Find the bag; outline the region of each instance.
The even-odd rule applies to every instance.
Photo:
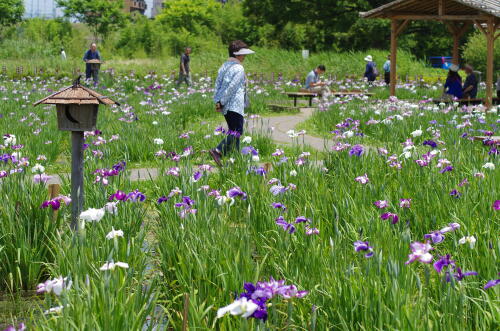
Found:
[[[375,63],[373,63],[373,68],[372,66],[373,70],[373,74],[376,78],[377,77],[379,76],[379,72],[377,68]]]

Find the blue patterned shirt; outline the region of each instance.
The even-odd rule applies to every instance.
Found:
[[[231,58],[220,67],[215,84],[214,102],[221,102],[224,116],[229,111],[235,112],[243,116],[246,103],[246,79],[244,69],[240,62],[237,59]]]

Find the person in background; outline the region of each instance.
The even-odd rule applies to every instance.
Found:
[[[387,59],[383,66],[384,74],[384,80],[387,85],[391,84],[390,83],[390,76],[391,60],[390,62],[391,55],[389,55],[388,54]]]
[[[318,65],[317,67],[307,74],[305,84],[305,90],[308,92],[318,93],[323,99],[327,99],[331,93],[330,89],[325,82],[320,81],[320,76],[326,72],[326,67],[323,65]]]
[[[471,65],[467,64],[464,68],[464,72],[465,71],[467,75],[463,88],[463,98],[469,99],[473,99],[477,97],[478,87],[478,80]]]
[[[443,97],[448,98],[456,98],[460,99],[463,97],[462,80],[458,73],[459,69],[459,66],[453,63],[449,68],[448,76],[444,85]]]
[[[378,74],[378,70],[377,72],[375,61],[374,63],[371,55],[367,55],[364,59],[367,63],[366,64],[364,76],[370,84],[372,84],[374,80],[375,81]]]
[[[96,43],[92,43],[89,48],[85,53],[83,59],[84,62],[86,62],[86,80],[88,80],[92,77],[94,81],[94,85],[98,83],[98,70],[93,70],[92,68],[92,64],[87,61],[92,60],[101,60],[100,54],[98,50],[97,49]]]
[[[61,48],[61,53],[60,51],[61,58],[64,62],[67,58],[64,48]]]
[[[179,87],[183,81],[184,82],[185,82],[187,86],[191,86],[190,65],[190,60],[191,48],[186,46],[185,50],[180,59],[180,64],[179,75],[177,83],[177,87]]]
[[[230,43],[228,48],[229,58],[219,69],[217,78],[215,84],[214,102],[216,111],[221,112],[224,116],[228,126],[227,136],[221,141],[217,147],[209,151],[210,154],[218,166],[222,166],[221,158],[226,155],[234,149],[239,150],[240,137],[243,133],[244,119],[244,112],[249,104],[246,88],[246,78],[243,63],[247,54],[255,54],[243,41],[237,40]]]

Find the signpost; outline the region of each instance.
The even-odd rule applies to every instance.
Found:
[[[80,75],[74,82],[72,86],[67,87],[36,102],[34,106],[41,104],[56,104],[58,126],[59,130],[67,131],[71,131],[72,150],[71,177],[71,197],[72,201],[71,228],[76,231],[78,230],[78,219],[83,209],[84,201],[84,181],[83,177],[84,161],[83,153],[84,135],[84,131],[92,131],[96,129],[98,110],[100,104],[108,105],[119,104],[111,99],[81,85],[80,84]]]

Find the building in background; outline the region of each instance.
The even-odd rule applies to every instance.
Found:
[[[153,3],[151,11],[151,17],[153,18],[157,16],[161,11],[164,7],[164,4],[165,0],[153,0]]]
[[[147,5],[145,0],[124,0],[124,11],[127,13],[131,13],[138,12],[143,15],[144,15],[147,8]]]

